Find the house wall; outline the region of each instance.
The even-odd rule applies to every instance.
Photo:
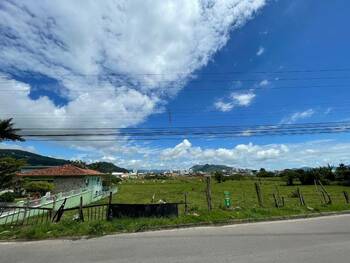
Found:
[[[46,177],[42,176],[44,177],[27,177],[29,180],[34,181],[46,181],[54,184],[55,186],[53,193],[58,193],[65,192],[73,190],[88,188],[89,189],[96,195],[100,194],[102,191],[102,177],[100,176],[96,176],[74,177]]]
[[[69,191],[78,189],[87,188],[92,190],[95,195],[100,194],[102,191],[102,178],[99,176],[88,176],[86,177],[56,177],[53,182],[55,186],[54,192],[56,193]]]
[[[55,179],[54,177],[53,183],[55,186],[54,191],[52,192],[57,193],[64,192],[77,189],[83,188],[87,187],[86,181],[84,177],[56,177]]]

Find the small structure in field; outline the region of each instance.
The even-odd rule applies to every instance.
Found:
[[[95,195],[101,194],[102,190],[102,177],[104,174],[94,170],[77,167],[68,163],[67,165],[53,167],[42,169],[36,169],[25,172],[18,173],[17,176],[23,178],[27,179],[31,181],[44,181],[48,182],[53,183],[55,187],[54,191],[55,193],[71,191],[72,190],[87,188],[92,190]]]

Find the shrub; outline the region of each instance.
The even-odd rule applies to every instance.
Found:
[[[14,202],[15,198],[15,194],[11,192],[7,192],[1,195],[0,196],[0,202]]]
[[[29,181],[24,184],[24,188],[27,192],[31,193],[35,193],[37,192],[41,194],[41,195],[45,195],[46,192],[49,192],[53,190],[54,189],[54,185],[45,181]]]
[[[102,177],[102,185],[105,187],[109,187],[119,184],[122,180],[121,178],[114,176],[111,174],[107,174]]]
[[[270,171],[267,171],[263,168],[262,168],[257,172],[256,176],[259,177],[263,178],[270,177],[274,177],[275,175],[276,174]]]
[[[220,171],[215,171],[214,173],[214,177],[217,182],[220,183],[224,181],[224,176],[222,172]]]
[[[294,185],[295,180],[298,179],[299,174],[298,173],[298,172],[294,170],[287,169],[283,171],[282,171],[280,175],[286,183],[289,187],[290,186]]]

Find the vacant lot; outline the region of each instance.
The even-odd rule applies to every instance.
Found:
[[[350,206],[346,204],[343,191],[350,191],[349,187],[334,185],[325,186],[332,199],[332,205],[325,205],[321,203],[321,197],[314,185],[304,186],[300,185],[292,186],[288,186],[278,178],[268,178],[259,180],[263,196],[264,209],[259,208],[254,183],[259,181],[253,178],[249,179],[227,181],[220,183],[212,180],[212,191],[213,213],[220,212],[235,218],[244,218],[248,216],[258,216],[259,212],[266,215],[282,215],[301,213],[311,211],[325,211],[344,210],[349,208]],[[177,178],[179,179],[157,180],[131,180],[122,182],[119,188],[119,192],[113,198],[113,202],[128,203],[150,203],[154,197],[155,202],[162,200],[168,202],[173,202],[184,201],[184,193],[187,191],[190,210],[197,214],[207,214],[207,206],[205,192],[205,181],[201,178]],[[282,195],[285,200],[285,208],[275,208],[273,196],[273,193]],[[233,210],[228,210],[224,209],[224,191],[228,191],[231,193],[232,205]],[[305,207],[300,206],[298,198],[293,195],[298,186],[304,197],[306,205]]]
[[[269,178],[260,180],[263,199],[263,208],[258,205],[254,183],[259,181],[254,178],[218,183],[212,180],[212,194],[213,210],[208,212],[205,193],[206,184],[203,178],[176,178],[178,179],[156,180],[151,179],[145,180],[133,180],[123,181],[119,186],[119,192],[113,196],[113,203],[147,203],[163,201],[170,202],[179,202],[184,201],[184,193],[188,192],[189,212],[188,216],[184,214],[184,206],[180,205],[180,214],[178,218],[142,218],[136,219],[124,218],[111,221],[99,220],[81,223],[72,221],[74,214],[70,212],[66,213],[60,223],[17,227],[0,227],[0,239],[16,239],[20,238],[31,239],[50,238],[64,236],[80,236],[84,235],[93,236],[118,232],[133,232],[192,223],[223,223],[238,219],[250,219],[255,220],[272,218],[278,216],[286,216],[331,211],[349,210],[350,205],[345,202],[343,191],[350,191],[349,187],[334,185],[325,186],[332,199],[332,204],[322,204],[320,196],[314,185],[306,186],[287,186],[278,178]],[[277,192],[284,197],[285,207],[276,208],[272,194]],[[232,205],[231,209],[224,209],[224,191],[231,191]],[[294,193],[299,187],[304,196],[306,205],[302,207]],[[108,200],[102,200],[98,203],[106,203]]]

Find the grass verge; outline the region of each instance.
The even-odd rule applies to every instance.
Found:
[[[189,214],[185,215],[181,206],[178,218],[141,218],[135,219],[125,218],[108,221],[101,220],[80,223],[72,220],[73,214],[69,213],[65,214],[62,221],[56,224],[50,223],[40,225],[11,227],[7,226],[0,226],[0,240],[33,240],[66,237],[70,238],[91,237],[114,233],[136,232],[159,229],[214,224],[224,224],[293,218],[315,216],[330,212],[340,212],[350,210],[350,205],[345,203],[342,191],[348,190],[348,187],[338,186],[327,186],[327,191],[332,195],[332,205],[326,205],[322,204],[314,186],[299,186],[305,197],[306,206],[300,206],[297,198],[293,197],[296,186],[285,186],[282,181],[266,179],[261,182],[264,202],[264,207],[259,207],[257,203],[253,180],[229,181],[222,183],[213,183],[212,192],[214,209],[209,213],[206,209],[206,204],[204,192],[204,182],[198,178],[189,178],[185,179],[161,180],[139,180],[122,182],[119,193],[114,196],[113,202],[124,203],[149,203],[154,195],[155,201],[164,200],[169,202],[182,201],[184,192],[188,192],[189,200]],[[278,190],[281,196],[285,197],[285,207],[275,209],[272,194]],[[223,209],[223,191],[230,191],[232,195],[233,209]]]

